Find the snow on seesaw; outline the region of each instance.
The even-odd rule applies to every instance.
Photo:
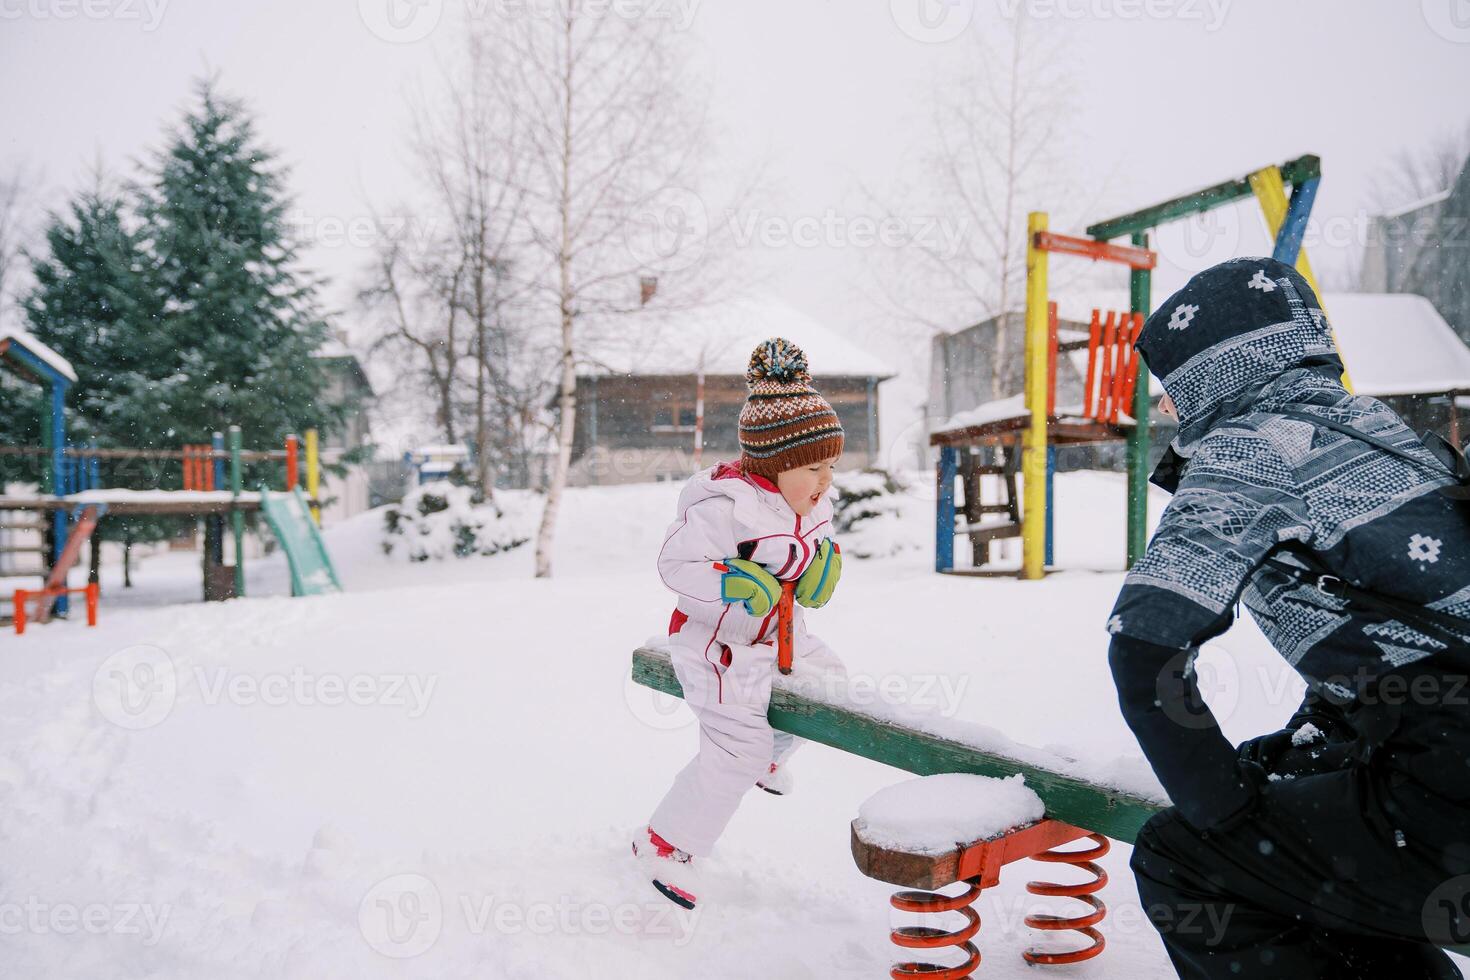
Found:
[[[492,557],[411,564],[381,554],[379,511],[326,531],[346,594],[292,600],[280,556],[248,562],[250,599],[199,604],[197,554],[150,557],[124,593],[116,568],[105,568],[100,626],[90,630],[75,619],[0,638],[0,974],[19,977],[823,978],[882,977],[893,956],[888,886],[861,877],[849,856],[849,826],[868,796],[910,775],[814,744],[795,757],[795,795],[750,794],[708,866],[708,899],[692,914],[674,908],[637,875],[627,843],[696,746],[694,719],[680,703],[631,684],[630,651],[665,630],[671,603],[652,566],[679,489],[675,484],[570,490],[559,529],[555,579],[533,580],[529,547]],[[1116,784],[1148,777],[1115,707],[1102,624],[1121,581],[1122,478],[1094,473],[1059,477],[1058,561],[1069,570],[1040,583],[935,576],[932,571],[932,481],[918,473],[899,522],[877,534],[907,548],[890,557],[849,562],[837,597],[809,620],[876,697],[959,724],[981,725]],[[1242,624],[1204,658],[1217,681],[1211,696],[1233,739],[1283,722],[1298,696],[1258,633]],[[1066,976],[1173,976],[1136,899],[1124,845],[1107,856],[1107,952]],[[1049,901],[1025,894],[1026,878],[1066,876],[1034,865],[1017,867],[979,901],[983,977],[1034,977],[1019,954],[1040,941],[1020,920]]]

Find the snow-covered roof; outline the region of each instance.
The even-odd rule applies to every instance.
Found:
[[[697,373],[703,353],[705,374],[743,375],[756,344],[775,335],[789,339],[806,352],[813,377],[894,377],[893,367],[840,332],[772,296],[750,296],[681,308],[661,308],[657,298],[641,311],[604,318],[586,318],[580,340],[583,358],[579,373],[586,375],[684,375]]]
[[[29,332],[13,326],[0,327],[0,342],[8,340],[17,346],[25,349],[73,383],[77,381],[77,376],[70,362],[59,353],[42,342]]]
[[[1393,209],[1384,212],[1381,217],[1388,218],[1397,218],[1421,209],[1447,201],[1452,191],[1447,188],[1422,199],[1410,202]]]
[[[428,459],[436,458],[457,459],[463,459],[469,457],[469,451],[466,446],[458,444],[436,444],[417,447],[410,451],[413,456]]]
[[[1336,293],[1324,295],[1324,304],[1355,391],[1372,396],[1429,394],[1470,389],[1470,350],[1425,296],[1403,293]]]
[[[984,403],[974,408],[957,413],[930,431],[945,432],[971,428],[1007,420],[1027,417],[1029,412],[1026,406],[1024,393]],[[1076,419],[1083,418],[1083,407],[1080,403],[1070,404],[1057,404],[1056,416]],[[1120,424],[1126,427],[1134,424],[1128,412],[1120,412]]]

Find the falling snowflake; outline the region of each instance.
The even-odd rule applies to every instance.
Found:
[[[1106,628],[1109,633],[1115,635],[1121,632],[1122,628],[1122,619],[1120,615],[1114,615],[1108,620]]]
[[[1410,559],[1423,563],[1434,563],[1438,562],[1443,541],[1438,539],[1415,533],[1410,539],[1408,552]]]
[[[1255,274],[1248,284],[1250,288],[1257,289],[1264,292],[1272,292],[1277,288],[1276,283],[1266,276],[1264,270],[1257,270]]]
[[[1189,326],[1200,307],[1193,304],[1185,304],[1178,307],[1172,312],[1168,325],[1170,329],[1182,330]]]

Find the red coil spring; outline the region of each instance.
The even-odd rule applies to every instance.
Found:
[[[1104,918],[1107,906],[1094,894],[1107,884],[1107,873],[1094,861],[1110,851],[1110,843],[1106,837],[1095,833],[1086,836],[1096,845],[1082,850],[1065,851],[1054,849],[1033,856],[1034,860],[1051,863],[1067,864],[1091,873],[1095,878],[1076,884],[1062,884],[1032,881],[1026,884],[1027,891],[1034,895],[1073,898],[1089,905],[1092,911],[1084,915],[1069,917],[1045,914],[1028,915],[1024,923],[1034,929],[1050,931],[1077,931],[1090,940],[1090,944],[1078,950],[1062,952],[1039,952],[1033,949],[1023,952],[1024,959],[1032,964],[1055,965],[1076,963],[1091,959],[1101,953],[1106,941],[1094,926]]]
[[[970,976],[981,961],[981,954],[971,940],[981,928],[980,916],[971,906],[981,892],[978,879],[968,879],[966,891],[954,896],[915,890],[897,892],[890,900],[892,906],[900,911],[935,914],[956,911],[966,918],[966,925],[952,932],[935,926],[906,926],[893,929],[890,936],[894,943],[907,949],[938,949],[954,946],[967,957],[963,965],[944,967],[921,961],[898,962],[890,969],[893,980],[922,976],[931,980],[961,980]]]

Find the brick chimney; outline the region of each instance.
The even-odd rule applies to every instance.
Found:
[[[646,305],[656,294],[658,284],[658,280],[656,276],[640,276],[639,280],[640,298],[640,306]]]

